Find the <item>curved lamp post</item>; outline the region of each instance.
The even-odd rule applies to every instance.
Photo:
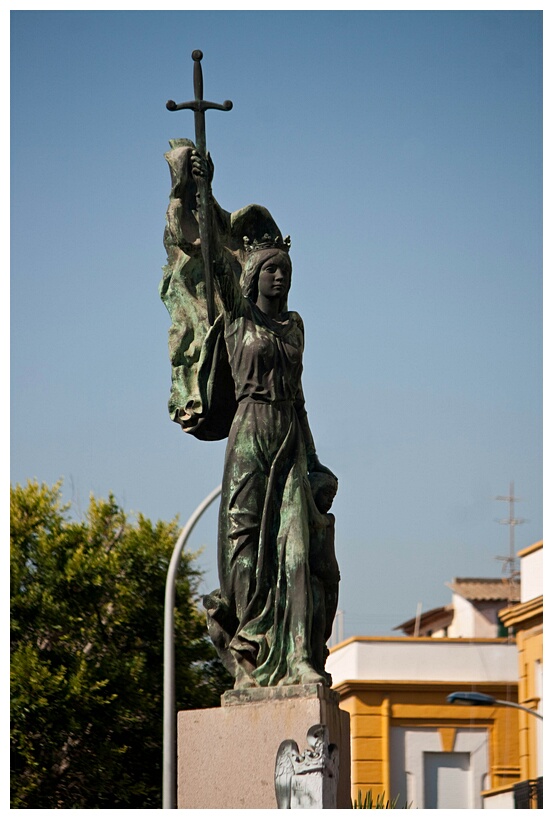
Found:
[[[446,697],[447,702],[451,704],[457,702],[468,705],[485,706],[501,705],[518,709],[536,716],[538,719],[543,720],[543,716],[536,711],[516,703],[497,699],[489,695],[479,692],[454,692]]]
[[[221,493],[221,484],[204,499],[191,516],[182,530],[175,545],[169,566],[166,581],[164,619],[164,679],[163,712],[163,773],[162,806],[165,809],[177,808],[176,755],[176,716],[175,671],[174,622],[175,590],[175,582],[183,550],[188,538],[201,515]]]

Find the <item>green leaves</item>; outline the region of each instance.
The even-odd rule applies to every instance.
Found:
[[[11,488],[12,796],[12,808],[159,808],[161,799],[163,632],[163,613],[166,573],[179,530],[178,521],[152,523],[141,515],[131,523],[111,495],[107,501],[91,498],[84,521],[71,520],[69,508],[61,503],[61,484],[50,487],[33,482]],[[199,572],[194,568],[195,555],[184,555],[176,590],[175,634],[177,708],[217,707],[221,693],[233,684],[220,664],[206,632],[205,617],[198,607]]]
[[[358,790],[358,797],[353,803],[353,809],[392,809],[397,808],[397,804],[399,800],[399,795],[392,800],[386,799],[384,793],[376,795],[376,799],[373,799],[372,789],[369,789],[363,798],[361,790]],[[405,804],[402,809],[410,808],[411,805]]]

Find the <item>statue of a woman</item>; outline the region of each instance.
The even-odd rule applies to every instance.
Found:
[[[300,315],[286,308],[292,270],[289,254],[289,240],[283,240],[268,210],[252,205],[231,215],[213,204],[213,221],[218,233],[218,256],[215,266],[218,318],[208,330],[202,300],[201,261],[195,216],[194,178],[213,172],[188,142],[179,141],[166,156],[172,169],[173,183],[165,240],[169,259],[160,291],[174,321],[169,340],[173,364],[173,384],[170,412],[183,428],[202,438],[228,437],[219,517],[218,552],[220,588],[203,599],[208,612],[208,629],[222,659],[235,678],[235,688],[330,682],[324,668],[321,628],[316,623],[314,596],[315,577],[310,566],[310,549],[315,535],[314,517],[317,513],[308,478],[316,473],[333,474],[319,462],[307,419],[301,383],[304,330]]]

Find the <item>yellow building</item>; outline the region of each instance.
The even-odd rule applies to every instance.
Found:
[[[345,641],[332,650],[326,666],[333,676],[335,688],[341,694],[341,707],[351,714],[351,741],[352,799],[371,788],[373,797],[384,792],[386,798],[399,796],[398,808],[410,803],[413,808],[483,808],[485,791],[511,789],[520,778],[518,736],[518,711],[503,707],[469,707],[445,702],[447,695],[458,690],[477,690],[498,699],[517,701],[517,648],[506,638],[356,637]]]
[[[453,593],[451,604],[423,613],[399,627],[408,637],[353,637],[332,648],[326,665],[341,696],[341,707],[349,712],[351,721],[352,800],[372,789],[373,797],[384,793],[386,799],[399,796],[398,808],[409,804],[414,808],[542,808],[543,721],[523,708],[542,713],[543,681],[543,540],[519,552],[520,579],[457,578],[448,584]],[[454,692],[478,692],[500,701],[487,705],[469,705],[445,699]]]
[[[521,577],[520,604],[501,610],[500,617],[505,626],[515,634],[518,653],[519,683],[519,704],[542,715],[543,703],[543,539],[519,552]],[[541,807],[542,795],[543,751],[542,720],[522,710],[517,710],[520,751],[520,782],[513,788],[517,808]]]

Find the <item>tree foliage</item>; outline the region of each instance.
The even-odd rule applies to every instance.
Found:
[[[92,498],[84,520],[71,520],[69,505],[62,505],[60,483],[50,487],[33,482],[11,488],[11,678],[12,808],[159,808],[161,803],[163,659],[163,614],[166,573],[179,530],[178,521],[153,523],[141,515],[132,524],[111,495],[106,501]],[[194,566],[195,555],[184,554],[176,591],[175,632],[177,709],[218,706],[221,692],[232,686],[206,634],[205,619],[198,607],[199,573]]]

